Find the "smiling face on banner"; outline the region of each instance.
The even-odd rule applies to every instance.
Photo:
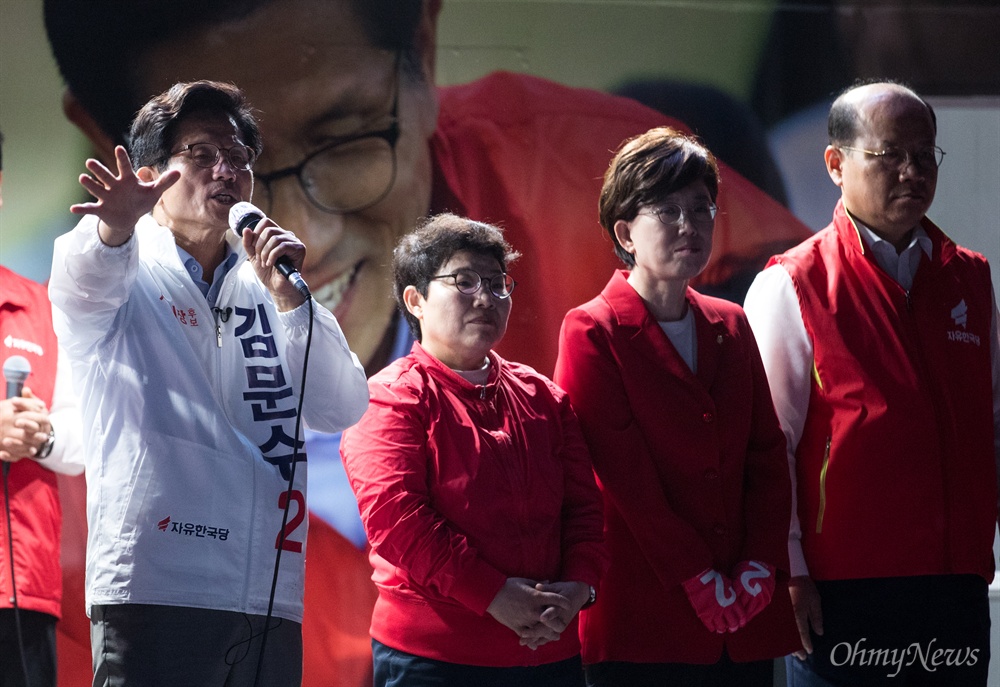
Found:
[[[200,26],[154,43],[142,53],[132,76],[136,93],[159,93],[179,81],[208,79],[238,84],[257,113],[265,147],[253,170],[259,180],[253,201],[280,225],[292,230],[308,247],[302,272],[316,298],[336,314],[350,344],[370,373],[385,365],[394,330],[395,305],[391,293],[391,251],[400,236],[413,228],[430,207],[432,172],[428,142],[436,126],[438,105],[434,88],[433,35],[438,3],[427,3],[417,28],[415,60],[374,45],[348,0],[275,0],[262,4],[243,18]],[[100,145],[103,134],[78,107],[67,112]]]

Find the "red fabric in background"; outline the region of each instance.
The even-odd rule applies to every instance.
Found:
[[[86,483],[83,475],[69,477],[61,474],[57,477],[63,516],[63,529],[61,547],[61,559],[63,575],[62,617],[57,625],[58,687],[90,687],[92,680],[92,669],[89,622],[85,610],[85,549],[87,532],[86,515]]]
[[[377,595],[366,550],[360,550],[318,517],[311,517],[307,545],[303,655],[303,687],[367,686],[372,684],[372,662],[369,629],[372,611]]]

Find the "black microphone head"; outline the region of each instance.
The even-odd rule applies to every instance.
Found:
[[[8,384],[18,384],[22,385],[31,372],[31,366],[28,360],[22,356],[18,355],[14,355],[6,359],[3,365],[3,374]]]
[[[265,217],[264,213],[250,202],[241,201],[231,207],[229,215],[229,225],[240,237],[245,229],[255,227],[257,223]]]

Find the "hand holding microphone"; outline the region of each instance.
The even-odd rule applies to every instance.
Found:
[[[51,425],[48,420],[48,412],[43,401],[34,397],[29,390],[24,390],[24,383],[31,371],[30,363],[23,356],[15,355],[4,360],[3,373],[6,383],[6,397],[0,404],[0,459],[3,463],[4,474],[9,470],[10,463],[25,458],[40,458],[45,456],[38,454],[49,442]]]
[[[242,238],[246,229],[255,229],[259,222],[265,219],[265,214],[249,202],[238,202],[230,209],[229,218],[229,225]],[[311,298],[311,292],[297,269],[287,255],[281,255],[275,262],[274,268],[287,279],[305,299]]]

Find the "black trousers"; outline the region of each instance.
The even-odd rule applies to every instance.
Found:
[[[56,687],[56,644],[55,633],[56,617],[47,614],[33,611],[19,610],[21,634],[26,665],[22,667],[21,655],[13,609],[0,609],[0,687]],[[25,673],[29,683],[25,683]]]
[[[724,651],[722,658],[716,663],[707,665],[675,663],[657,663],[605,662],[589,665],[585,669],[588,687],[773,687],[773,659],[741,663],[733,662]]]
[[[824,632],[822,636],[813,635],[814,652],[804,662],[792,657],[786,660],[790,687],[862,687],[887,685],[913,687],[986,687],[990,657],[990,627],[988,585],[981,577],[973,575],[946,575],[817,582],[822,604]]]
[[[582,666],[579,656],[561,662],[529,667],[485,667],[449,663],[417,656],[389,647],[373,639],[374,687],[583,687],[584,683]]]
[[[283,618],[270,618],[266,643],[263,638],[265,616],[209,609],[141,604],[95,605],[91,610],[91,639],[94,669],[93,687],[253,687],[297,687],[302,680],[302,645],[301,624]],[[265,649],[263,659],[259,661],[262,644]],[[257,679],[258,664],[261,671]]]

